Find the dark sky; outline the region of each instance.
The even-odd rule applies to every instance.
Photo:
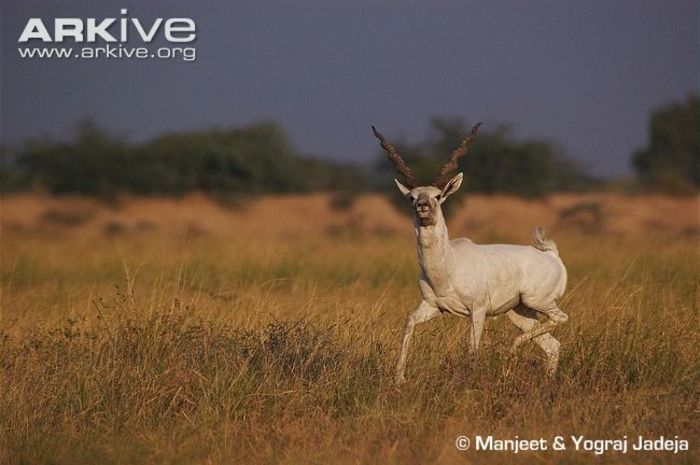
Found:
[[[654,108],[697,91],[700,80],[700,3],[696,1],[534,1],[516,0],[411,2],[319,0],[295,1],[55,1],[1,0],[2,140],[12,144],[47,132],[60,138],[74,129],[76,120],[89,115],[111,130],[139,141],[165,131],[236,126],[263,120],[275,120],[287,129],[295,145],[303,152],[348,160],[367,160],[378,152],[369,124],[376,124],[387,136],[419,140],[427,134],[430,116],[460,116],[469,122],[484,121],[486,130],[502,123],[510,123],[518,137],[547,138],[559,144],[596,173],[610,175],[628,174],[630,152],[645,144],[649,114]],[[28,17],[119,17],[120,8],[129,8],[129,16],[151,21],[157,17],[191,17],[197,22],[196,62],[175,60],[46,60],[18,58],[17,40]]]

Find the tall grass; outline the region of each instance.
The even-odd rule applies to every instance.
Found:
[[[390,382],[405,316],[418,302],[417,269],[411,237],[291,238],[283,242],[249,237],[183,237],[156,230],[132,236],[96,236],[89,240],[66,234],[53,239],[9,231],[3,235],[3,318],[0,348],[2,391],[0,398],[0,462],[10,464],[275,463],[592,463],[593,454],[536,452],[515,455],[456,450],[453,444],[457,434],[531,438],[578,434],[601,438],[648,435],[691,439],[690,453],[639,453],[603,455],[596,463],[691,463],[698,458],[698,284],[697,243],[688,238],[628,239],[568,234],[556,238],[570,272],[569,291],[562,302],[570,322],[555,331],[563,350],[560,370],[552,380],[545,377],[542,355],[530,343],[513,359],[507,351],[518,331],[503,317],[488,321],[481,351],[475,358],[466,355],[468,322],[447,316],[418,327],[407,367],[408,384],[398,389]]]

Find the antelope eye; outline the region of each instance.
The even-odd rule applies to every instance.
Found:
[[[440,201],[441,197],[441,194],[437,194],[439,195],[436,195],[435,199],[436,201]]]

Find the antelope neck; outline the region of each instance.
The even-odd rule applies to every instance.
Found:
[[[447,284],[452,258],[450,245],[447,227],[441,212],[437,212],[438,216],[436,223],[430,226],[420,226],[417,222],[415,226],[415,232],[417,240],[419,262],[423,273],[433,287],[441,288]]]

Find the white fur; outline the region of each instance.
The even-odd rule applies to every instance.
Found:
[[[546,238],[539,227],[533,233],[533,245],[479,245],[466,238],[450,240],[440,205],[461,186],[462,178],[461,172],[441,190],[430,185],[409,189],[396,180],[399,190],[412,201],[416,210],[414,230],[417,239],[418,257],[421,270],[420,287],[423,299],[417,310],[408,317],[402,346],[396,370],[396,383],[405,382],[404,373],[409,345],[415,325],[429,320],[445,312],[472,319],[470,351],[477,351],[483,329],[485,317],[505,313],[524,333],[515,340],[512,349],[533,337],[548,357],[547,368],[550,374],[555,373],[558,363],[559,343],[549,332],[554,326],[567,320],[568,316],[557,307],[556,300],[562,296],[566,287],[567,273],[554,242]],[[547,316],[549,321],[541,325],[537,318],[538,312]]]

